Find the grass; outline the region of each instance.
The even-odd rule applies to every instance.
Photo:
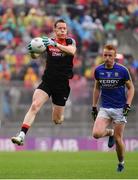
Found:
[[[91,151],[77,152],[47,152],[25,151],[18,152],[0,152],[0,179],[138,179],[138,152],[132,152],[126,153],[126,162],[125,171],[120,173],[116,172],[117,160],[115,152],[95,152]]]

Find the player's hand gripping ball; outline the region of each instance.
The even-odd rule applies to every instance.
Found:
[[[42,53],[46,50],[46,46],[45,46],[42,38],[40,37],[35,37],[37,38],[33,38],[28,46],[28,51],[31,53]]]
[[[43,37],[43,42],[46,47],[49,46],[55,46],[56,47],[57,46],[57,42],[56,42],[53,40],[47,37]]]

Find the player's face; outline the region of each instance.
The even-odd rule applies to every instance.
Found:
[[[116,56],[116,52],[113,50],[104,49],[103,52],[103,59],[107,67],[109,67],[109,68],[113,66],[114,65],[114,61]]]
[[[67,35],[67,27],[66,23],[59,22],[59,24],[58,22],[54,30],[55,34],[58,39],[65,39]]]

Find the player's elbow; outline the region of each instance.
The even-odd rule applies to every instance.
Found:
[[[76,50],[72,52],[73,57],[74,56],[76,52]]]
[[[68,51],[69,49],[69,54],[73,55],[74,56],[76,52],[76,47],[69,47]]]
[[[76,48],[73,48],[72,51],[72,55],[75,55],[76,51]]]
[[[74,56],[76,51],[75,50],[72,50],[68,51],[68,54],[72,55],[73,56]]]

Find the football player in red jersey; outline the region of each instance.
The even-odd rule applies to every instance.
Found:
[[[42,54],[46,60],[46,65],[44,73],[42,77],[42,81],[41,82],[34,92],[32,100],[32,103],[29,109],[24,118],[19,134],[16,136],[11,138],[12,142],[18,145],[23,145],[26,134],[28,130],[31,126],[35,119],[36,115],[40,110],[44,103],[51,97],[53,106],[52,109],[52,119],[55,123],[56,124],[61,124],[64,120],[64,113],[65,105],[69,95],[70,91],[69,81],[73,76],[73,58],[75,54],[76,50],[76,44],[74,39],[67,37],[67,25],[65,21],[61,19],[60,19],[55,22],[54,27],[54,31],[55,37],[53,38],[43,37],[43,41],[46,47],[46,51]],[[33,58],[37,56],[36,55],[32,48],[30,44],[29,43],[28,49],[30,53]]]

